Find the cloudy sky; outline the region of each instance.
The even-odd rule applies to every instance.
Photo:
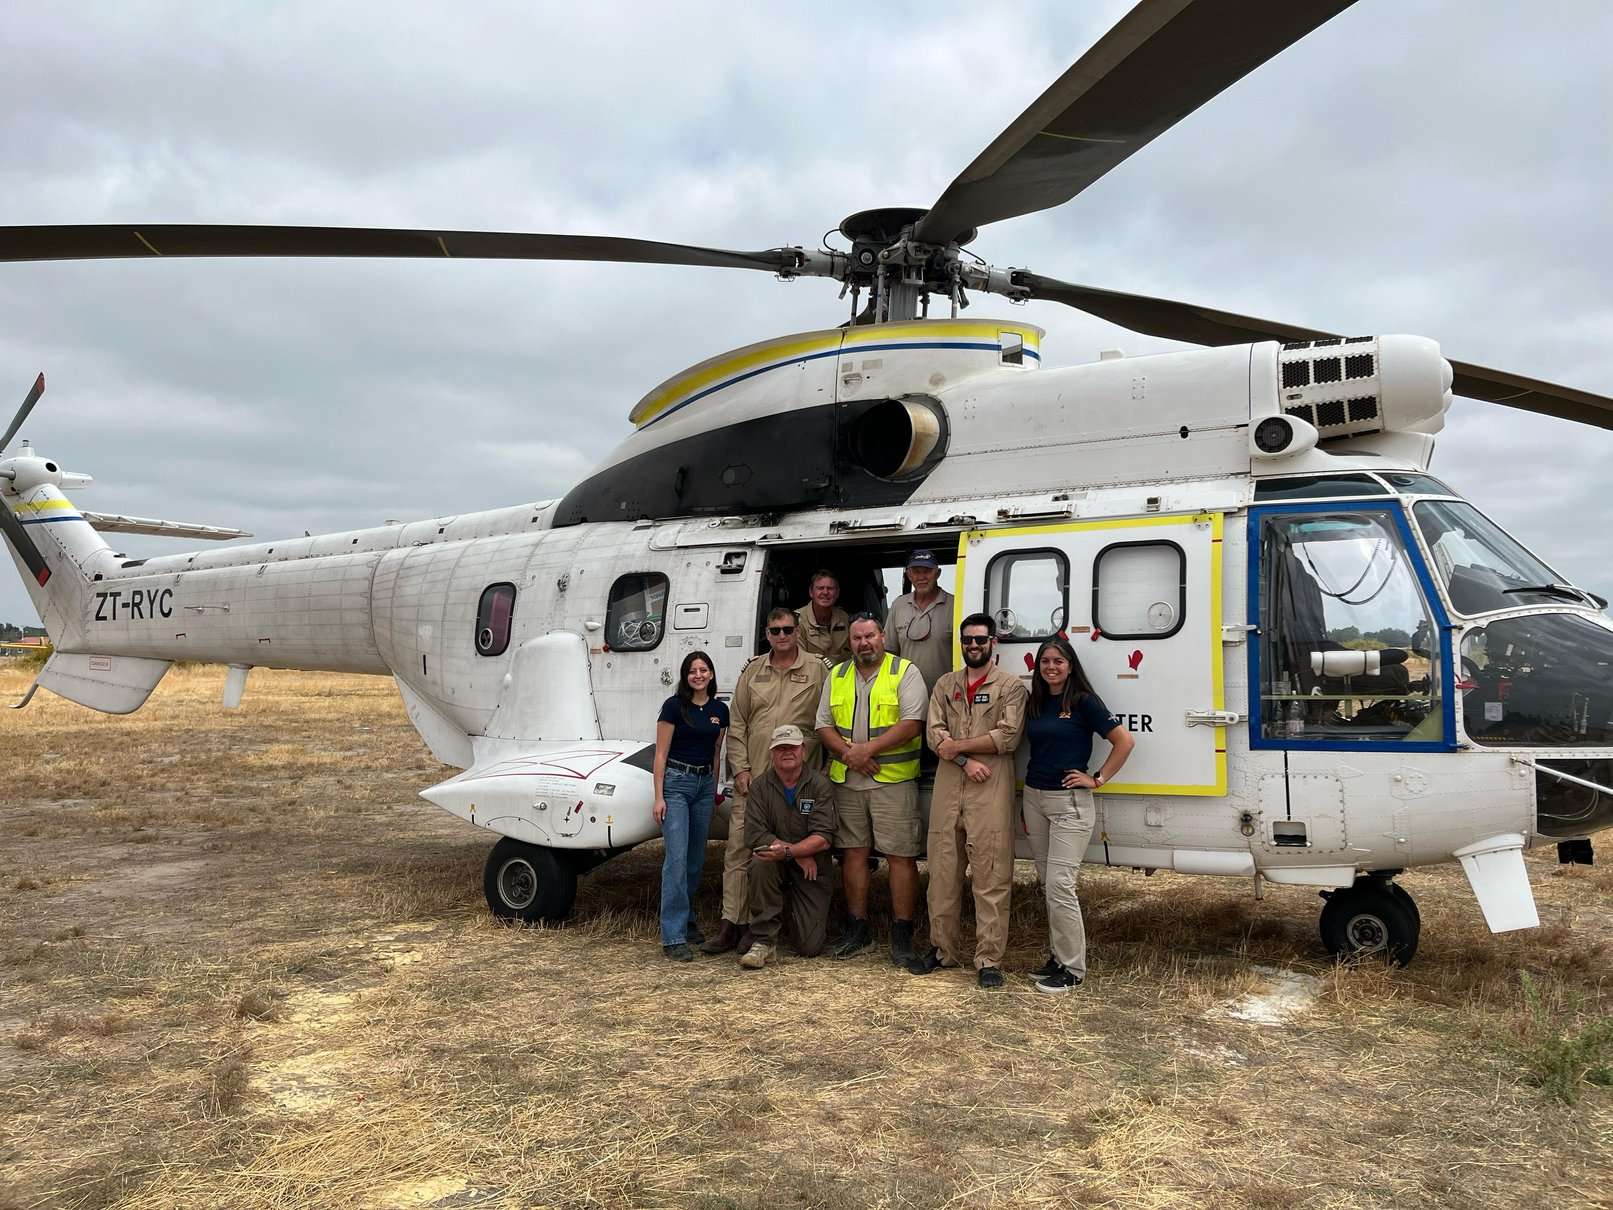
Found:
[[[1128,5],[537,5],[167,5],[130,2],[113,7],[21,6],[0,26],[0,222],[272,222],[604,233],[745,248],[814,242],[848,212],[878,204],[925,204]],[[0,410],[8,415],[41,368],[50,388],[25,435],[67,467],[96,475],[84,507],[244,527],[267,539],[558,496],[628,431],[628,408],[663,377],[726,348],[843,318],[831,284],[717,270],[476,262],[134,261],[0,266]],[[1613,395],[1613,156],[1612,7],[1599,0],[1359,2],[1059,210],[990,227],[974,247],[992,263],[1338,330],[1427,334],[1456,357]],[[1568,576],[1610,596],[1612,433],[1458,401],[1432,467]],[[1047,303],[1023,312],[1048,329],[1047,364],[1081,363],[1109,346],[1140,354],[1170,347]],[[34,620],[21,585],[0,577],[0,619]],[[175,545],[127,537],[119,548],[149,554]]]

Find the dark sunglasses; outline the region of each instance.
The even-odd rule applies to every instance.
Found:
[[[960,636],[960,646],[988,646],[994,641],[992,636]]]
[[[791,624],[786,626],[770,626],[766,629],[770,635],[789,635],[795,633],[796,627]]]
[[[851,622],[862,622],[869,621],[880,622],[881,620],[877,614],[869,611],[864,611],[853,615],[850,619]]]

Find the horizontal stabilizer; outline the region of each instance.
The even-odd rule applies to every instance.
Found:
[[[101,532],[160,536],[189,539],[225,541],[253,536],[248,532],[237,529],[105,513],[83,512],[83,517],[96,530]]]
[[[170,666],[170,661],[122,656],[104,656],[55,652],[37,676],[37,684],[64,698],[84,706],[110,714],[129,714],[142,706]]]

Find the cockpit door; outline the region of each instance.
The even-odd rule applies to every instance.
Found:
[[[1095,692],[1136,738],[1138,743],[1119,780],[1105,787],[1106,792],[1169,795],[1222,795],[1226,793],[1224,698],[1221,600],[1223,514],[1206,514],[1086,521],[1046,526],[971,531],[960,537],[957,579],[960,616],[981,608],[998,623],[1000,663],[1020,673],[1028,685],[1036,650],[1046,638],[1059,634],[1069,639]],[[1096,769],[1108,750],[1100,739],[1091,758]]]

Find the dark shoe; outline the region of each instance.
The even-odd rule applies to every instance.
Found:
[[[832,956],[837,959],[850,958],[872,943],[871,929],[866,919],[850,917],[847,922],[846,930],[833,948]]]
[[[993,967],[984,967],[979,969],[977,977],[979,989],[993,989],[1003,987],[1005,982],[1004,977],[1000,969]]]
[[[686,928],[685,941],[689,946],[702,946],[706,939],[703,932],[695,922],[691,921]]]
[[[915,959],[913,944],[914,926],[912,921],[894,920],[891,927],[890,954],[892,966],[903,967]]]
[[[1053,974],[1038,980],[1035,985],[1037,991],[1048,994],[1064,994],[1082,985],[1082,978],[1062,966]]]
[[[1029,976],[1033,981],[1048,978],[1062,970],[1062,966],[1054,956],[1050,953],[1045,963],[1040,967],[1030,972]]]
[[[943,964],[939,948],[932,948],[923,955],[912,958],[906,963],[906,968],[909,973],[916,975],[926,975],[938,969],[942,968]]]
[[[736,953],[740,956],[747,954],[757,939],[748,925],[741,928],[736,943]]]
[[[739,939],[740,932],[739,925],[724,918],[716,935],[699,946],[701,952],[710,955],[722,954],[734,949]]]
[[[669,945],[663,945],[663,953],[670,959],[682,962],[692,962],[696,959],[693,952],[688,944],[684,943]]]

